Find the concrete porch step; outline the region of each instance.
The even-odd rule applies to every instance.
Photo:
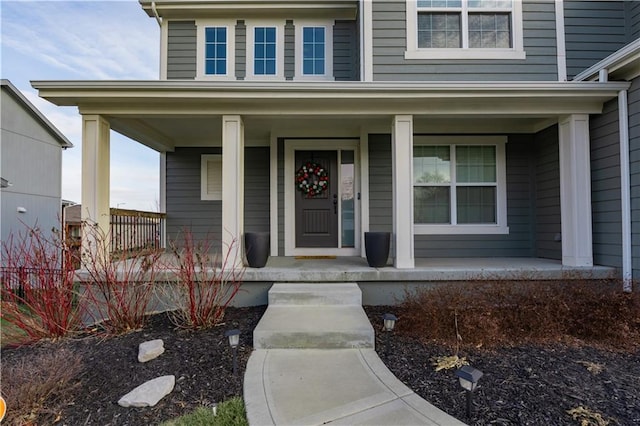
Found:
[[[254,331],[254,349],[325,349],[374,348],[374,331],[361,305],[362,298],[360,288],[354,283],[332,283],[328,284],[314,283],[299,283],[295,284],[275,283],[269,292],[269,306]]]
[[[310,283],[274,283],[268,294],[268,300],[269,306],[312,305],[351,305],[362,306],[362,292],[356,283],[332,283],[328,284]]]

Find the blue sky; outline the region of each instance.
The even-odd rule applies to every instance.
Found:
[[[26,1],[0,0],[0,76],[11,81],[75,146],[63,153],[63,169],[62,198],[77,202],[81,202],[81,117],[75,107],[58,107],[40,98],[30,84],[30,80],[157,80],[159,76],[159,28],[157,22],[144,13],[137,0],[105,1]],[[159,202],[159,154],[112,131],[111,136],[111,207],[157,211]]]

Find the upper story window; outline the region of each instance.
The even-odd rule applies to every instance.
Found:
[[[302,80],[333,80],[333,22],[314,22],[299,20],[295,21],[296,31],[296,69],[295,78]]]
[[[505,147],[506,137],[422,137],[416,136],[414,142],[413,154],[414,196],[414,214],[415,230],[417,234],[493,234],[508,233],[506,222],[506,180]]]
[[[521,2],[512,0],[407,0],[407,48],[405,59],[525,59],[522,36],[522,17]]]
[[[247,59],[248,69],[247,78],[256,79],[284,79],[284,25],[266,24],[254,23],[253,25],[248,22],[247,29]]]
[[[196,22],[197,28],[197,78],[202,79],[235,79],[235,22],[218,21],[210,20],[199,20]]]

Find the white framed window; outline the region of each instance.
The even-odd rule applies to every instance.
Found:
[[[523,48],[522,7],[520,0],[407,0],[407,49],[404,59],[525,59],[526,55]]]
[[[414,228],[416,234],[507,234],[506,183],[506,166],[505,151],[506,137],[484,136],[415,136],[413,151],[413,174]]]
[[[222,200],[222,155],[216,154],[201,155],[201,200]]]
[[[247,22],[247,45],[246,49],[247,65],[247,79],[284,80],[284,22]]]
[[[333,21],[315,21],[295,20],[295,43],[296,47],[295,62],[295,79],[300,80],[334,80],[333,71]]]
[[[196,77],[200,79],[223,80],[235,80],[235,22],[230,21],[210,20],[197,20],[196,23],[197,28]]]

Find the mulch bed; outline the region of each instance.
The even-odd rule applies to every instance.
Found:
[[[612,425],[640,425],[640,347],[624,352],[584,345],[579,342],[523,345],[490,349],[482,348],[462,348],[458,355],[466,358],[471,365],[484,373],[473,396],[473,416],[470,420],[466,414],[466,396],[452,370],[435,371],[432,361],[435,357],[455,355],[455,349],[441,344],[423,342],[395,333],[387,334],[381,330],[383,312],[394,312],[392,307],[366,307],[367,314],[376,331],[376,347],[381,358],[393,373],[420,396],[446,412],[470,424],[477,425],[580,425],[566,412],[581,406],[594,413],[598,413]],[[596,371],[590,372],[588,368],[595,366]],[[388,357],[385,347],[388,343]]]
[[[2,363],[10,363],[26,359],[40,351],[50,351],[65,348],[81,355],[85,371],[77,378],[81,383],[70,402],[59,407],[50,407],[52,412],[39,419],[38,424],[52,424],[57,417],[59,425],[128,425],[156,424],[192,411],[199,406],[222,401],[242,393],[241,378],[251,351],[252,333],[266,307],[232,308],[227,311],[224,324],[211,330],[192,332],[176,329],[165,314],[154,315],[144,330],[116,337],[90,336],[53,343],[48,342],[17,348],[2,348]],[[640,351],[615,352],[602,348],[566,344],[517,346],[490,350],[479,348],[461,350],[459,354],[484,373],[473,399],[474,417],[472,421],[466,418],[466,399],[451,369],[435,372],[430,360],[434,357],[453,354],[451,347],[423,342],[394,333],[385,336],[380,330],[380,315],[389,308],[379,307],[365,307],[377,333],[377,347],[381,357],[395,375],[421,396],[448,413],[472,425],[580,425],[566,411],[581,406],[601,414],[613,424],[626,425],[640,424]],[[176,388],[153,408],[123,408],[117,405],[118,399],[136,386],[148,380],[167,374],[176,375]],[[156,338],[163,338],[166,352],[158,358],[142,365],[137,362],[138,343]],[[233,327],[242,330],[239,354],[239,375],[234,377],[231,370],[231,353],[224,332]],[[603,367],[600,373],[588,371],[589,362]],[[384,354],[388,336],[389,356]]]

